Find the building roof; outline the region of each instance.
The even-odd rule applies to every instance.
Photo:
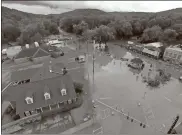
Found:
[[[141,64],[144,62],[139,58],[134,58],[130,60],[132,61],[130,62]]]
[[[151,43],[144,45],[147,46],[158,48],[164,45],[160,42],[153,42],[155,43]]]
[[[176,46],[171,46],[165,49],[167,50],[171,50],[175,51],[182,52],[182,48],[181,50],[180,45],[174,45]]]
[[[51,78],[46,79],[30,83],[19,85],[9,87],[7,90],[9,94],[9,98],[15,101],[16,101],[16,112],[17,114],[22,112],[34,110],[34,109],[47,106],[50,104],[53,104],[65,101],[66,100],[71,99],[76,97],[76,94],[74,88],[73,82],[70,76],[68,74],[66,75],[62,75],[57,77]],[[49,100],[45,100],[44,97],[45,86],[47,86],[50,90],[51,99]],[[27,104],[25,101],[26,96],[27,98],[27,94],[29,95],[33,94],[33,104]],[[63,87],[62,84],[66,84],[65,85],[67,91],[67,95],[66,96],[62,96],[60,91]],[[62,82],[64,83],[59,83]]]
[[[18,81],[22,80],[31,79],[33,76],[40,68],[30,68],[28,69],[15,71],[11,73],[11,81],[13,82],[14,81]]]
[[[33,48],[27,48],[22,50],[15,58],[17,59],[21,58],[25,58],[34,57],[35,58],[39,57],[46,56],[50,55],[48,52],[43,49],[39,47],[35,47]]]
[[[47,78],[57,77],[58,75],[59,74],[54,74],[49,72],[49,63],[43,63],[45,64],[40,64],[34,68],[31,68],[20,70],[15,71],[11,73],[11,80],[12,82],[16,81],[20,81],[24,80],[29,79],[32,81],[30,82],[41,80]],[[62,63],[53,63],[51,66],[52,70],[59,72],[60,72],[63,67],[64,69],[64,64]]]

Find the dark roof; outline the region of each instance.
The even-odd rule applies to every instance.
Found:
[[[144,62],[139,58],[134,58],[130,61],[134,63],[142,64]]]
[[[28,69],[15,71],[11,73],[11,81],[19,81],[29,79],[31,79],[34,74],[40,69],[40,67],[38,68],[30,68]]]
[[[48,78],[56,77],[60,75],[52,73],[49,72],[49,61],[43,64],[38,67],[34,68],[30,68],[22,70],[15,71],[11,73],[11,81],[20,81],[28,79],[32,80],[31,81],[31,82],[40,80]],[[63,70],[61,69],[65,66],[64,65],[63,63],[52,63],[52,70],[59,72]]]
[[[49,56],[50,55],[49,52],[48,52],[41,48],[39,48],[35,54],[34,53],[33,58],[36,58],[45,56]]]
[[[12,86],[9,87],[6,92],[9,94],[9,99],[13,100],[11,101],[16,101],[16,112],[17,114],[21,112],[32,110],[42,107],[47,106],[50,104],[59,103],[57,102],[62,102],[69,99],[77,97],[76,96],[76,94],[74,88],[73,82],[69,74],[65,74],[67,75],[60,75],[56,77],[46,79],[37,81],[30,83],[20,85]],[[44,96],[45,86],[46,86],[50,89],[51,99],[46,101],[45,102]],[[32,91],[33,95],[33,104],[26,104],[25,99],[27,95],[27,92],[29,95],[29,91],[31,93]],[[64,86],[61,86],[64,84],[66,89],[67,90],[67,94],[66,96],[62,96],[60,91]]]
[[[34,47],[32,48],[24,49],[21,51],[20,52],[15,58],[17,59],[22,58],[27,58],[32,57],[36,58],[39,57],[46,56],[50,55],[48,52],[43,49],[39,47]]]
[[[21,51],[20,52],[15,58],[17,59],[22,58],[31,57],[37,52],[38,48],[39,47],[34,47],[36,48],[32,48],[24,49]]]

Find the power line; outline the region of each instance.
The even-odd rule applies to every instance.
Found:
[[[150,128],[148,127],[155,129],[153,130],[161,132],[165,134],[166,134],[166,133],[159,129],[157,129],[154,127],[150,125],[146,124],[144,124],[140,121],[133,117],[129,116],[129,114],[127,114],[114,108],[114,107],[108,105],[97,99],[96,100],[96,101],[105,106],[106,106],[111,109],[116,111],[116,112],[120,113],[125,116],[126,116],[127,119],[131,119],[131,122],[135,121],[136,122],[140,124],[140,126],[143,126],[143,128],[147,127]]]

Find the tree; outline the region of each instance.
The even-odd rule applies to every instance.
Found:
[[[137,20],[138,21],[133,22],[132,24],[133,30],[133,34],[136,35],[141,35],[144,29],[144,28],[141,23],[141,22]]]
[[[141,42],[145,42],[143,43],[148,42],[156,42],[160,39],[162,34],[162,30],[160,26],[153,26],[153,27],[145,29],[143,34],[142,35]]]
[[[56,24],[51,24],[49,30],[50,33],[55,35],[58,34],[59,34],[59,32],[58,28]]]
[[[127,38],[128,38],[132,36],[134,34],[132,33],[133,29],[131,23],[127,21],[115,20],[116,21],[112,21],[108,26],[114,30],[115,31],[113,31],[116,37],[119,38],[124,38],[122,37]]]
[[[182,39],[182,23],[180,24],[175,24],[172,26],[172,30],[173,29],[177,32],[178,36],[177,34],[177,39]]]
[[[77,25],[73,25],[73,31],[78,35],[82,35],[84,31],[86,31],[88,28],[88,24],[83,21]]]
[[[163,34],[161,38],[161,40],[163,40],[165,42],[170,43],[175,41],[177,36],[177,32],[175,30],[171,29],[165,29]]]
[[[109,40],[114,39],[114,33],[111,28],[110,28],[107,26],[102,25],[98,28],[94,29],[94,33],[93,31],[94,35],[95,33],[94,37],[97,42],[101,43],[105,43],[106,44]]]
[[[4,39],[7,39],[7,41],[16,41],[16,40],[20,35],[21,33],[19,28],[15,27],[15,26],[10,24],[6,24],[5,26],[4,24],[2,31],[4,32],[2,34],[4,35],[2,35]]]
[[[42,38],[41,34],[39,32],[37,33],[32,37],[31,38],[31,42],[40,42]]]

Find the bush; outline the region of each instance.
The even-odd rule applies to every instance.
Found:
[[[83,91],[83,84],[75,82],[74,83],[75,92],[78,94],[81,94]]]

